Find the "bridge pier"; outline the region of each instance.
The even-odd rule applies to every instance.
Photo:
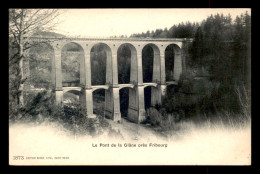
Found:
[[[157,104],[161,104],[161,94],[160,87],[158,84],[157,87],[152,87],[151,90],[151,106],[153,107]]]
[[[151,106],[153,106],[153,108],[156,104],[160,104],[158,105],[162,104],[162,101],[163,99],[166,94],[166,85],[162,84],[158,84],[156,88],[152,88],[151,93]]]
[[[117,88],[113,88],[113,121],[121,121],[120,105],[119,96],[119,87],[115,87]]]
[[[180,50],[179,52],[175,53],[174,62],[174,75],[173,73],[174,77],[173,76],[174,80],[178,81],[182,72],[182,64],[183,66],[182,61]]]
[[[117,57],[117,52],[118,46],[114,44],[111,46],[111,50],[107,48],[106,49],[107,60],[106,65],[106,82],[109,86],[109,87],[105,92],[105,116],[117,122],[117,121],[121,121],[120,105],[119,96],[118,76]]]
[[[144,99],[144,86],[135,86],[132,90],[130,87],[129,92],[129,100],[128,115],[128,119],[134,122],[139,123],[145,120],[145,116]]]
[[[119,100],[119,87],[112,87],[105,91],[105,116],[113,120],[114,121],[121,121],[120,105]]]
[[[93,101],[92,90],[91,88],[89,89],[85,89],[83,90],[82,99],[82,103],[81,103],[83,114],[86,115],[87,118],[96,118],[96,117],[93,113]]]
[[[161,98],[163,98],[166,94],[167,88],[166,84],[160,84],[159,87],[160,85]]]
[[[61,48],[59,44],[57,43],[54,47],[54,60],[52,60],[52,67],[53,65],[52,74],[52,81],[54,85],[55,91],[56,105],[59,106],[63,106],[63,95],[62,82],[62,78],[61,61]]]
[[[104,115],[109,118],[112,119],[113,117],[113,113],[112,100],[112,96],[113,98],[112,93],[110,87],[109,89],[105,91],[105,109],[104,113],[105,111]]]
[[[145,116],[144,97],[144,87],[143,83],[142,64],[142,50],[140,49],[138,49],[136,55],[132,55],[131,60],[130,80],[131,82],[135,84],[135,86],[132,90],[132,88],[129,89],[129,100],[128,115],[128,119],[136,123],[139,123],[146,119]]]
[[[144,86],[138,86],[138,118],[137,123],[139,123],[145,120],[146,119],[145,117],[145,113],[144,98]]]
[[[56,104],[58,106],[63,106],[63,91],[61,90],[55,90],[55,94]]]

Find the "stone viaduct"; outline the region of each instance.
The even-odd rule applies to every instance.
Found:
[[[87,117],[91,118],[95,118],[93,111],[93,98],[92,93],[96,90],[101,89],[105,89],[105,115],[115,121],[121,121],[119,90],[123,88],[129,88],[129,96],[128,119],[134,122],[139,123],[145,119],[144,92],[144,88],[151,86],[151,105],[153,106],[157,103],[161,103],[162,96],[164,96],[167,85],[177,84],[180,76],[185,66],[185,61],[182,56],[182,48],[184,42],[191,42],[191,39],[164,39],[158,38],[154,39],[146,38],[142,39],[138,38],[50,38],[32,37],[29,41],[38,42],[48,42],[52,47],[54,51],[54,59],[52,59],[52,82],[55,88],[56,102],[57,105],[62,105],[63,101],[63,94],[70,91],[79,91],[80,93],[79,99],[83,110]],[[84,54],[80,61],[80,87],[62,87],[62,80],[61,57],[62,48],[69,43],[73,43],[77,45]],[[91,85],[91,49],[95,44],[100,44],[104,45],[107,59],[106,62],[106,85]],[[123,44],[128,46],[131,49],[130,84],[118,84],[118,73],[117,52],[119,48]],[[150,83],[143,83],[142,60],[142,50],[147,45],[152,47],[154,53],[153,62],[153,81]],[[174,70],[173,81],[166,81],[165,58],[165,51],[168,45],[172,45],[174,49]]]

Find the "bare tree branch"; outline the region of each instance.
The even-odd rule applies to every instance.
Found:
[[[23,62],[24,64],[24,59],[29,57],[24,52],[33,46],[37,42],[29,42],[28,39],[34,34],[38,31],[46,31],[52,28],[56,24],[54,21],[59,14],[57,9],[9,9],[9,35],[11,43],[9,49],[10,49],[9,53],[11,54],[9,57],[9,62],[10,68],[13,68],[9,72],[13,73],[12,79],[17,83],[18,87],[14,89],[15,97],[17,99],[16,103],[22,106],[23,100],[23,85],[27,78],[24,75],[23,69],[24,67]]]

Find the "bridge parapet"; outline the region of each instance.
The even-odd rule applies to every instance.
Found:
[[[191,38],[109,38],[105,37],[101,38],[79,37],[42,37],[36,36],[38,37],[23,37],[28,40],[39,41],[62,41],[60,40],[69,41],[130,41],[132,42],[136,41],[138,42],[143,41],[164,42],[174,41],[175,42],[191,42],[194,40]]]

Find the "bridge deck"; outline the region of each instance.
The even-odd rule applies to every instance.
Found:
[[[30,40],[73,40],[90,41],[157,41],[161,42],[166,41],[176,41],[180,42],[185,41],[193,41],[193,39],[191,38],[118,38],[100,37],[42,37],[36,36],[38,37],[23,37]]]

